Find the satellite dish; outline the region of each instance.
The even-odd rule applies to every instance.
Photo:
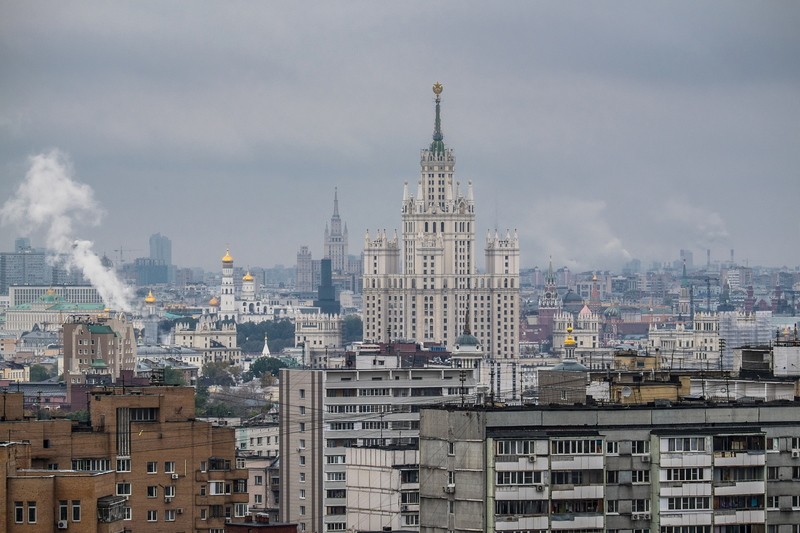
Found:
[[[631,387],[627,386],[626,386],[621,389],[621,394],[623,398],[627,398],[631,396],[633,391],[632,391]]]

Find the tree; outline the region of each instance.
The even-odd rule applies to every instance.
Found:
[[[260,377],[266,374],[269,374],[273,376],[277,376],[279,372],[279,369],[287,367],[285,363],[278,359],[270,357],[260,357],[251,364],[249,372],[251,373],[253,377]]]
[[[294,324],[288,319],[274,321],[267,321],[259,323],[245,323],[237,325],[237,344],[244,353],[260,353],[263,349],[265,335],[268,337],[270,353],[280,353],[285,347],[294,345]]]
[[[44,381],[50,378],[50,373],[46,367],[39,364],[35,364],[30,367],[30,382],[39,382]]]
[[[228,362],[210,362],[204,364],[202,368],[202,376],[199,381],[203,385],[207,387],[212,385],[223,386],[232,386],[236,382],[229,371],[231,366]]]
[[[361,341],[363,338],[363,324],[361,318],[356,315],[349,315],[344,318],[343,325],[343,342],[346,344],[357,341]]]
[[[168,385],[178,385],[185,386],[186,382],[181,372],[170,367],[164,367],[164,383]]]

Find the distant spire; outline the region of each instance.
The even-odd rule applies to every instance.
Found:
[[[435,123],[433,135],[433,142],[431,143],[430,150],[436,155],[443,155],[444,151],[443,134],[441,128],[440,108],[441,94],[443,90],[443,86],[437,81],[433,86],[433,91],[436,96],[435,99],[436,104],[435,109]]]
[[[335,187],[334,202],[334,208],[333,217],[339,217],[338,200],[338,187]]]

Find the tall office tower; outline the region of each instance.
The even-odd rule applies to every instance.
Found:
[[[149,243],[150,252],[149,257],[151,260],[158,261],[165,265],[172,265],[172,252],[171,241],[168,237],[164,236],[159,233],[157,233],[150,236]]]
[[[313,279],[313,275],[312,256],[308,246],[302,246],[297,254],[296,277],[296,291],[303,293],[309,293],[314,290]]]
[[[347,271],[348,261],[348,233],[346,225],[342,226],[342,222],[339,214],[338,203],[338,189],[335,189],[334,200],[334,209],[330,224],[330,230],[326,224],[324,240],[324,258],[331,259],[331,265],[333,273],[342,273]]]
[[[693,262],[693,252],[685,249],[680,249],[680,260],[682,265],[686,265],[687,270],[691,271],[694,267]]]
[[[496,233],[487,235],[485,249],[485,274],[479,274],[476,267],[475,222],[475,205],[471,181],[463,195],[454,179],[455,156],[453,150],[445,147],[440,120],[441,84],[435,86],[435,125],[431,145],[421,151],[421,172],[416,194],[411,196],[406,182],[401,208],[402,224],[402,250],[397,234],[388,237],[384,230],[375,236],[366,235],[363,256],[364,338],[373,341],[387,341],[400,338],[412,338],[418,341],[440,341],[452,346],[467,324],[492,359],[512,359],[518,355],[519,242],[515,231],[501,236]]]

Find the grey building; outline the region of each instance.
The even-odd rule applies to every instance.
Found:
[[[462,408],[451,406],[422,410],[420,425],[420,532],[543,532],[547,531],[701,533],[800,532],[800,401],[757,404],[742,403],[615,407],[578,406],[514,408]]]

